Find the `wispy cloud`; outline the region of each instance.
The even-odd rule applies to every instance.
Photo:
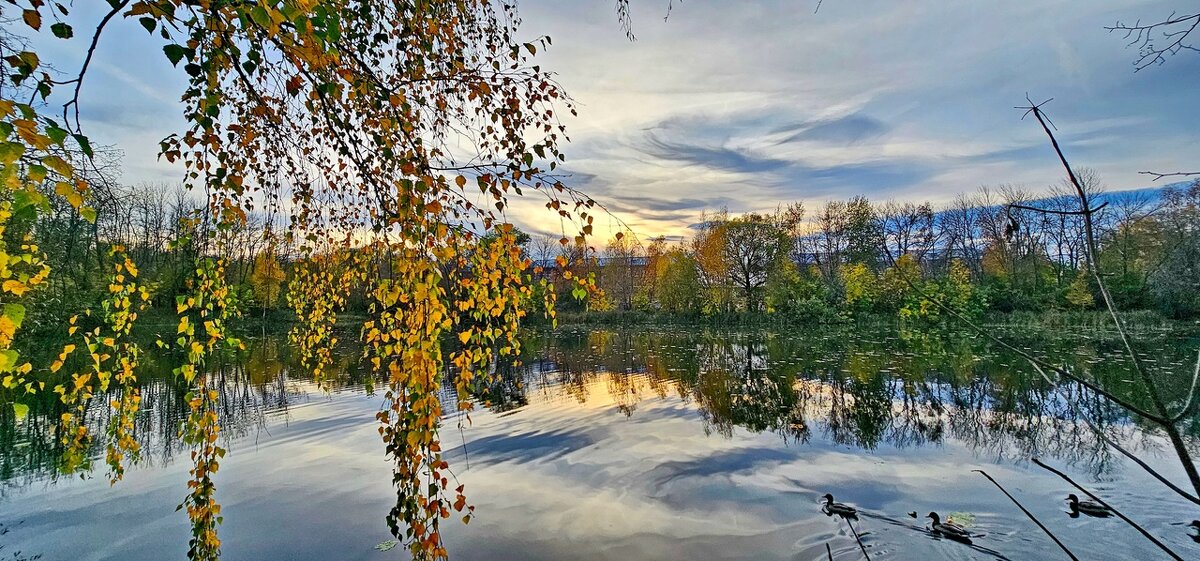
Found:
[[[1145,185],[1136,172],[1146,168],[1177,169],[1192,167],[1200,113],[1193,109],[1200,84],[1200,55],[1184,53],[1137,75],[1130,64],[1136,53],[1102,28],[1118,20],[1159,17],[1194,6],[1182,0],[1055,0],[996,3],[869,0],[825,3],[818,14],[782,0],[755,2],[688,0],[663,21],[658,2],[634,2],[638,42],[629,42],[620,31],[608,3],[522,0],[523,35],[553,35],[553,47],[539,54],[539,63],[551,70],[579,104],[580,116],[567,122],[574,143],[567,147],[570,182],[606,204],[616,216],[598,229],[630,225],[644,235],[685,234],[704,209],[766,210],[791,200],[815,201],[864,194],[876,199],[901,198],[940,202],[983,184],[1023,183],[1033,189],[1056,182],[1061,172],[1039,129],[1012,108],[1029,95],[1056,98],[1049,107],[1073,163],[1096,168],[1114,190]],[[101,45],[83,102],[91,112],[90,134],[126,149],[126,181],[182,177],[182,172],[156,160],[157,140],[178,128],[180,78],[133,21],[122,21]],[[563,230],[536,198],[510,207],[509,216],[534,232]]]

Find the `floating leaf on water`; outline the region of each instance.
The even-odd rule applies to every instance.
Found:
[[[975,515],[963,512],[952,512],[947,517],[947,521],[951,521],[963,527],[972,527],[975,521]]]
[[[397,546],[399,542],[395,540],[387,540],[376,545],[375,549],[379,551],[388,551],[392,549]]]

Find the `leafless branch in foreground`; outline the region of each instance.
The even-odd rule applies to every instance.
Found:
[[[1135,73],[1151,66],[1163,64],[1168,56],[1172,56],[1184,50],[1188,50],[1200,52],[1200,48],[1195,47],[1186,40],[1200,25],[1200,13],[1183,15],[1174,12],[1167,18],[1157,22],[1144,24],[1139,20],[1132,24],[1126,24],[1119,21],[1112,26],[1104,27],[1110,32],[1124,33],[1124,38],[1129,40],[1128,46],[1139,48],[1139,57],[1134,61]]]
[[[1153,181],[1157,181],[1164,178],[1171,177],[1189,177],[1200,176],[1200,172],[1167,172],[1141,171],[1138,174],[1153,176]]]
[[[981,474],[991,482],[1003,493],[1032,521],[1045,533],[1074,561],[1078,561],[1078,559],[1051,531],[1030,512],[1015,498],[999,483],[985,471],[977,469],[973,471]]]
[[[1060,471],[1043,463],[1037,458],[1032,458],[1032,462],[1040,467],[1057,475],[1080,491],[1111,511],[1111,512],[1124,521],[1165,552],[1171,557],[1177,561],[1185,561],[1180,556],[1143,528],[1099,497],[1089,491],[1074,481],[1068,476]]]
[[[1172,415],[1157,385],[1142,364],[1139,355],[1135,352],[1122,316],[1117,309],[1099,268],[1098,253],[1093,216],[1095,210],[1091,207],[1088,194],[1066,157],[1052,130],[1053,125],[1041,109],[1048,101],[1036,104],[1026,95],[1030,105],[1019,109],[1026,109],[1026,115],[1033,114],[1048,137],[1076,193],[1083,218],[1086,247],[1086,265],[1090,271],[1132,366],[1151,402],[1153,418],[1167,435],[1198,496],[1200,496],[1200,474],[1191,456],[1177,423],[1185,416],[1193,400],[1193,395],[1186,396],[1183,410]],[[1195,391],[1194,383],[1190,392]],[[1061,373],[1066,369],[1056,369]]]
[[[1108,446],[1118,451],[1177,494],[1195,504],[1200,505],[1200,498],[1180,488],[1131,452],[1127,450],[1105,434],[1102,429],[1094,424],[1079,407],[1075,400],[1068,400],[1069,407],[1084,421],[1098,438]],[[1039,366],[1035,363],[1030,363],[1037,373],[1050,385],[1054,385],[1055,381]],[[1200,358],[1198,358],[1197,373],[1200,374]],[[1193,393],[1196,379],[1194,376],[1193,381]]]

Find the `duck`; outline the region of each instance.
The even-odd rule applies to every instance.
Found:
[[[950,521],[942,522],[939,516],[936,512],[930,512],[928,516],[932,521],[932,528],[933,532],[949,539],[970,543],[970,533],[965,527]]]
[[[1070,502],[1071,511],[1085,514],[1096,517],[1107,517],[1113,514],[1111,508],[1097,502],[1089,501],[1080,501],[1078,497],[1074,494],[1069,494],[1066,499]]]
[[[857,509],[851,506],[841,503],[834,502],[834,499],[832,495],[827,493],[823,497],[826,501],[822,508],[828,514],[832,515],[834,514],[845,517],[856,517],[857,513]]]

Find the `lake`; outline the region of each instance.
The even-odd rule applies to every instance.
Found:
[[[1200,517],[1200,509],[1178,497],[1101,441],[1090,423],[1180,485],[1189,486],[1166,439],[1074,384],[1048,385],[1014,354],[968,333],[904,331],[893,326],[726,330],[639,326],[632,328],[570,328],[528,334],[523,366],[498,368],[494,379],[474,393],[475,412],[445,414],[442,436],[449,460],[478,516],[468,525],[448,520],[442,530],[453,560],[559,560],[828,559],[863,559],[855,530],[872,559],[1064,559],[1068,558],[996,487],[973,469],[987,471],[1082,559],[1169,559],[1122,520],[1070,516],[1064,498],[1074,487],[1030,462],[1036,456],[1100,495],[1186,559],[1200,559],[1200,546],[1183,524]],[[403,546],[384,552],[391,537],[384,519],[395,498],[374,415],[385,404],[356,360],[358,348],[340,348],[337,377],[321,387],[294,373],[284,336],[251,337],[245,354],[214,373],[222,393],[221,420],[229,453],[215,479],[225,521],[220,530],[225,559],[380,560],[407,558]],[[52,433],[53,407],[35,404],[29,418],[16,422],[7,406],[0,422],[0,558],[41,556],[49,561],[184,559],[190,530],[185,514],[174,511],[184,497],[189,461],[176,433],[187,408],[163,358],[145,374],[143,410],[136,425],[145,445],[142,461],[111,487],[100,468],[90,476],[55,476],[56,446]],[[1017,346],[1099,380],[1132,400],[1143,400],[1113,337],[1091,331],[996,328]],[[1148,364],[1175,398],[1185,392],[1200,339],[1157,331],[1137,337]],[[977,537],[970,546],[936,537],[927,531],[930,510],[966,523]],[[854,524],[822,513],[818,498],[827,493],[860,509]],[[1200,419],[1187,419],[1192,454],[1200,454]]]

